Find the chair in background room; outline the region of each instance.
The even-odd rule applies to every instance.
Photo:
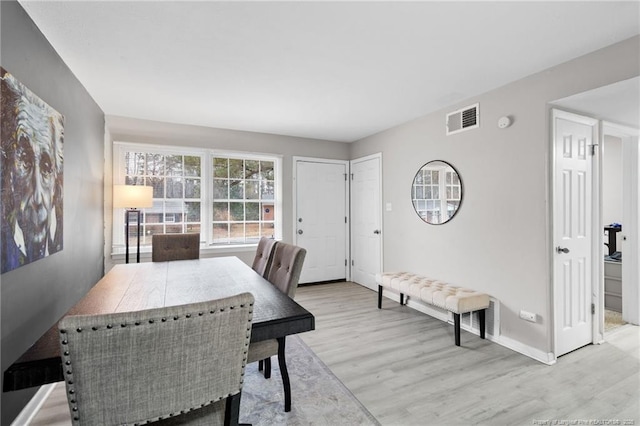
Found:
[[[152,237],[152,261],[157,262],[192,259],[198,259],[200,254],[200,233],[189,233],[187,234],[154,234]]]
[[[253,261],[252,269],[265,278],[271,264],[273,257],[274,251],[277,241],[272,238],[262,237],[259,242],[257,247],[256,254]]]
[[[254,297],[249,293],[243,293],[231,297],[199,303],[123,313],[63,317],[59,324],[60,342],[68,402],[73,425],[122,424],[141,424],[161,420],[157,425],[182,424],[237,424],[243,379],[250,336]]]
[[[271,264],[265,276],[271,283],[284,293],[293,299],[297,288],[299,279],[306,254],[306,249],[286,243],[278,242],[275,247]],[[252,343],[249,347],[248,363],[259,361],[261,366],[264,365],[264,372],[265,378],[270,378],[270,372],[271,368],[270,359],[271,356],[278,355],[278,361],[283,382],[285,401],[285,412],[291,411],[291,391],[284,353],[284,338],[261,341]],[[282,341],[282,348],[280,345],[278,340]]]

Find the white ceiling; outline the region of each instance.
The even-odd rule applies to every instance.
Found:
[[[336,2],[150,1],[137,2],[21,1],[22,5],[38,27],[106,114],[179,123],[351,142],[550,67],[638,34],[640,2],[603,2],[581,1],[559,2],[382,2]]]
[[[614,123],[632,127],[636,129],[640,129],[640,77],[633,78],[558,100],[552,103],[567,109],[586,114],[592,117],[609,121]]]

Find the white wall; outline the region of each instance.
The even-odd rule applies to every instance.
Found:
[[[292,242],[293,217],[292,194],[293,189],[292,182],[293,156],[301,156],[344,160],[348,160],[349,146],[345,143],[260,133],[165,123],[114,116],[107,116],[106,121],[108,132],[112,141],[161,144],[202,148],[212,148],[257,153],[267,153],[283,155],[283,241]],[[112,242],[112,224],[111,193],[105,199],[105,241]],[[111,169],[112,144],[108,143],[106,157],[107,159],[105,185],[109,187],[112,183]],[[231,253],[227,252],[223,255],[234,255],[251,264],[255,252],[240,251]],[[105,268],[107,272],[113,264],[110,259],[110,247],[105,252]]]
[[[622,163],[622,140],[617,137],[605,135],[603,147],[602,168],[602,175],[601,179],[602,187],[602,208],[603,214],[602,221],[605,226],[615,222],[622,223],[623,198],[622,182],[623,184]],[[621,251],[621,234],[617,232],[617,250]],[[605,247],[605,255],[608,251]]]
[[[552,350],[550,207],[549,101],[640,75],[640,36],[630,39],[539,73],[437,112],[366,138],[351,145],[351,157],[355,158],[377,152],[383,152],[383,203],[392,203],[393,211],[384,213],[384,270],[406,270],[424,274],[489,293],[501,302],[501,335],[543,354]],[[464,197],[460,211],[449,223],[437,226],[425,224],[417,217],[411,205],[410,188],[414,174],[425,162],[436,159],[448,161],[459,170],[464,187]],[[445,136],[445,114],[476,102],[480,104],[480,128],[451,136]],[[525,322],[517,316],[521,309],[538,314],[538,323]],[[503,115],[513,116],[514,122],[508,129],[498,129],[496,120]]]

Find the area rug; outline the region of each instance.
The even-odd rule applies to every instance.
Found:
[[[266,425],[380,425],[377,421],[303,341],[298,336],[291,336],[287,338],[286,354],[292,392],[292,408],[290,413],[284,413],[284,395],[277,357],[272,358],[272,373],[270,379],[265,379],[257,369],[258,363],[249,364],[246,368],[240,412],[240,422],[249,423],[255,426]]]
[[[284,413],[284,395],[277,357],[272,357],[272,373],[270,379],[266,379],[258,369],[258,363],[249,364],[246,368],[240,411],[240,423],[249,423],[255,426],[278,425],[300,426],[305,425],[330,426],[345,425],[379,425],[379,423],[302,340],[296,336],[289,336],[287,340],[286,354],[292,392],[292,410],[288,413]],[[58,383],[30,424],[32,426],[67,426],[71,424],[65,396],[64,383]]]
[[[627,323],[622,318],[622,314],[618,312],[607,309],[605,309],[605,332],[610,331]]]

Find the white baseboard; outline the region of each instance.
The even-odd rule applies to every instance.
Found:
[[[491,341],[547,365],[552,365],[556,363],[556,359],[555,354],[545,352],[527,345],[514,339],[499,334],[495,336],[487,334],[486,338]],[[407,306],[445,322],[452,323],[447,312],[435,309],[419,301],[415,301],[405,295],[405,301]],[[396,292],[384,290],[383,294],[384,296],[399,303],[401,297]],[[478,331],[469,328],[464,326],[460,328],[474,334],[479,335]]]
[[[499,336],[495,341],[502,346],[503,346],[522,354],[547,365],[552,365],[556,363],[556,358],[554,354],[545,352],[522,343],[518,341],[508,337],[503,336]]]
[[[22,426],[29,425],[41,407],[54,389],[56,383],[53,383],[41,386],[34,396],[22,410],[12,423],[11,426]]]

